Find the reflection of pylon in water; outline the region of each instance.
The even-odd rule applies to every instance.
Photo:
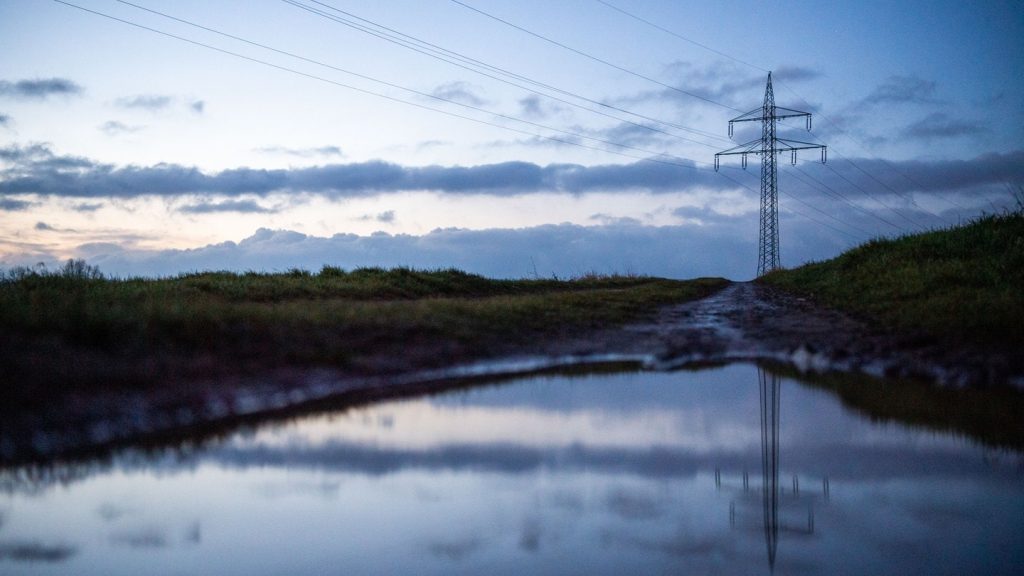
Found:
[[[770,566],[774,569],[778,538],[778,509],[779,489],[778,482],[779,407],[780,385],[779,377],[774,374],[768,373],[758,367],[761,416],[761,428],[763,495],[764,532]]]
[[[755,520],[749,516],[739,523],[763,532],[770,568],[774,571],[780,533],[808,536],[815,533],[814,504],[818,497],[813,493],[801,492],[799,478],[795,473],[792,478],[792,493],[785,495],[786,508],[807,501],[806,523],[790,516],[788,521],[780,521],[780,508],[783,503],[784,490],[779,481],[780,436],[779,432],[781,381],[780,377],[758,366],[762,459],[762,484],[760,492],[761,515]],[[743,470],[739,502],[753,505],[756,489],[752,490],[748,472]],[[827,503],[830,499],[830,479],[826,475],[822,480],[821,499]],[[721,469],[715,468],[716,489],[721,490],[724,484],[726,488],[735,490],[740,487],[730,487],[728,481],[723,482]],[[737,499],[730,501],[730,525],[735,528],[737,524]]]

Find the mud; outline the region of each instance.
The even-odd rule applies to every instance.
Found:
[[[654,322],[628,327],[616,334],[592,340],[594,352],[627,351],[653,353],[653,367],[662,369],[679,367],[698,362],[767,361],[787,363],[804,372],[844,371],[865,373],[878,377],[922,380],[945,386],[988,386],[1011,385],[1024,388],[1024,367],[1013,351],[984,350],[966,343],[940,342],[920,334],[898,334],[880,329],[854,317],[817,304],[808,299],[756,283],[734,283],[708,298],[664,309]],[[576,353],[585,353],[587,344],[580,343]]]

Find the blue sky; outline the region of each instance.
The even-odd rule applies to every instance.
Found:
[[[677,277],[712,275],[749,279],[756,267],[758,159],[744,172],[732,157],[718,174],[711,167],[714,153],[756,136],[749,126],[727,140],[727,120],[761,104],[767,70],[772,70],[777,104],[815,113],[811,135],[799,121],[782,124],[781,135],[829,144],[829,163],[805,153],[796,167],[780,160],[781,255],[785,267],[829,257],[868,239],[942,227],[1014,205],[1012,191],[1024,184],[1023,10],[1019,2],[709,2],[592,0],[538,1],[248,1],[76,0],[71,3],[120,21],[56,2],[6,0],[0,11],[0,267],[83,257],[113,275],[164,275],[199,269],[269,270],[370,265],[454,266],[499,277],[625,272]]]

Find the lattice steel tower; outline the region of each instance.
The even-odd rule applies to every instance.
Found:
[[[763,105],[729,121],[729,137],[733,136],[733,123],[758,121],[762,123],[762,134],[760,138],[715,154],[715,171],[719,169],[721,155],[742,155],[742,168],[746,168],[748,154],[761,155],[760,224],[758,264],[758,277],[780,267],[778,212],[778,190],[776,156],[784,152],[790,152],[792,165],[796,164],[797,150],[820,149],[822,164],[826,161],[827,147],[822,145],[776,137],[776,124],[779,119],[806,117],[806,129],[811,130],[811,113],[775,106],[771,75],[769,71]]]

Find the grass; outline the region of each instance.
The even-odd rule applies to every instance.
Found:
[[[809,264],[796,269],[775,271],[762,278],[761,282],[813,297],[837,308],[853,312],[879,326],[905,333],[914,333],[948,344],[964,343],[1006,350],[1024,350],[1024,212],[985,216],[964,226],[894,239],[874,240],[828,261]]]
[[[268,368],[325,366],[351,370],[368,370],[368,361],[393,356],[396,371],[406,362],[425,367],[489,355],[641,319],[662,305],[702,297],[725,285],[721,279],[702,279],[685,282],[626,276],[587,276],[572,280],[494,280],[460,271],[362,268],[348,271],[328,266],[316,273],[296,269],[278,274],[207,272],[162,279],[111,279],[81,261],[69,261],[62,269],[52,271],[20,268],[6,272],[0,282],[0,370],[21,388],[75,388],[131,386],[154,379],[183,379],[203,375],[256,374]]]

